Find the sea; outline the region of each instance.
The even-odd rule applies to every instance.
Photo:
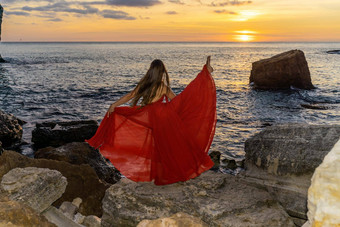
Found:
[[[165,64],[169,73],[172,90],[177,94],[181,93],[200,71],[205,63],[207,55],[211,55],[211,64],[214,69],[213,76],[215,81],[217,96],[217,119],[216,132],[210,150],[222,152],[222,159],[239,161],[244,159],[244,142],[268,125],[287,123],[332,124],[340,124],[340,51],[336,51],[331,54],[326,51],[340,49],[340,43],[190,43],[144,42],[140,43],[118,42],[91,42],[71,43],[65,42],[33,43],[1,42],[0,53],[7,63],[0,63],[0,109],[12,114],[27,122],[23,127],[23,140],[29,144],[31,140],[31,133],[36,123],[47,121],[96,120],[100,123],[110,104],[133,89],[147,70],[154,59],[161,59]],[[293,49],[299,49],[304,52],[310,69],[312,82],[317,89],[303,90],[292,87],[288,90],[266,91],[253,89],[248,80],[253,62]],[[33,156],[34,151],[27,145],[22,148],[22,153],[28,156]],[[318,108],[308,108],[310,106]]]

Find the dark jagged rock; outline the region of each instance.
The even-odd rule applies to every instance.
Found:
[[[254,88],[261,89],[290,89],[291,86],[302,89],[311,89],[315,88],[311,81],[310,73],[306,59],[304,53],[300,50],[292,50],[274,56],[270,58],[261,60],[256,62],[252,63],[252,68],[250,78],[250,83],[254,83]]]
[[[30,158],[13,151],[5,151],[0,157],[0,178],[12,169],[18,167],[22,168],[27,167],[49,168],[50,169],[59,171],[66,178],[68,183],[66,189],[61,198],[60,198],[52,204],[58,208],[64,201],[70,201],[79,196],[83,201],[80,206],[79,212],[85,215],[91,215],[93,214],[99,217],[102,215],[102,209],[101,202],[104,196],[106,190],[110,185],[100,180],[92,167],[86,164],[76,165],[61,161],[42,159],[36,159]]]
[[[308,109],[322,110],[326,110],[330,108],[326,106],[315,105],[307,104],[301,104],[301,107]]]
[[[245,146],[246,158],[245,165],[247,170],[238,176],[245,181],[261,188],[265,188],[279,201],[289,214],[293,217],[296,224],[299,225],[307,220],[307,194],[310,184],[310,180],[316,167],[320,165],[325,155],[329,152],[340,137],[340,125],[319,125],[297,124],[288,124],[284,125],[276,125],[266,128],[262,131],[246,141]]]
[[[94,149],[85,142],[75,142],[69,143],[64,145],[57,148],[50,147],[39,149],[34,155],[35,158],[42,158],[63,161],[73,164],[88,164],[95,170],[97,174],[100,179],[105,181],[108,183],[113,184],[120,180],[121,175],[120,175],[119,171],[115,169],[113,165],[104,158],[99,152],[99,151]]]
[[[67,143],[74,142],[82,142],[86,139],[90,139],[95,133],[98,127],[98,123],[93,120],[86,120],[82,121],[58,122],[49,122],[37,123],[35,128],[32,132],[32,141],[36,149],[50,146],[54,147],[58,147]]]
[[[214,166],[210,169],[213,170],[218,170],[220,166],[220,162],[221,152],[217,151],[213,151],[209,153],[210,158],[211,158],[214,163]]]
[[[331,51],[327,51],[326,53],[331,54],[340,54],[340,50],[329,50]]]
[[[23,131],[20,123],[24,123],[13,115],[12,114],[8,114],[0,110],[0,140],[2,143],[2,147],[6,149],[7,148],[12,146],[17,143],[20,143],[22,136]]]
[[[103,201],[103,213],[101,226],[105,227],[114,226],[135,226],[141,221],[145,219],[155,219],[170,216],[178,212],[183,212],[199,218],[213,227],[218,226],[249,226],[250,222],[252,226],[294,226],[292,221],[280,205],[264,190],[253,187],[239,181],[233,176],[226,174],[219,174],[212,171],[207,171],[198,177],[185,182],[180,182],[169,185],[161,186],[156,186],[152,183],[148,182],[134,182],[125,178],[116,184],[112,185],[106,192]]]

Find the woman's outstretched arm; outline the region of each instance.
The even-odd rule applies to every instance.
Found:
[[[108,116],[113,112],[115,107],[119,106],[129,101],[135,96],[136,92],[136,87],[134,90],[123,96],[115,102],[111,104],[107,112],[108,112],[108,115],[106,116],[110,117]]]

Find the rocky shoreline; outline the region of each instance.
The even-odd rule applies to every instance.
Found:
[[[318,167],[340,137],[340,125],[322,125],[292,124],[268,126],[245,142],[246,157],[245,162],[245,171],[235,176],[217,172],[220,161],[218,153],[212,152],[211,157],[216,163],[215,167],[194,179],[165,186],[157,186],[149,182],[134,182],[121,176],[118,170],[94,149],[82,141],[94,134],[98,125],[93,121],[67,122],[47,122],[37,125],[32,140],[38,145],[33,159],[9,149],[20,142],[22,134],[21,121],[14,116],[1,111],[0,118],[2,153],[0,157],[0,226],[113,226],[159,226],[159,223],[174,223],[178,226],[302,226],[307,220],[307,210],[308,190],[314,170]]]

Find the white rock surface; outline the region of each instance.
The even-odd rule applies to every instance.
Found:
[[[331,151],[326,155],[322,163],[315,171],[312,178],[312,182],[310,187],[308,191],[308,211],[307,215],[309,220],[310,221],[303,226],[340,226],[340,139],[335,145]]]

